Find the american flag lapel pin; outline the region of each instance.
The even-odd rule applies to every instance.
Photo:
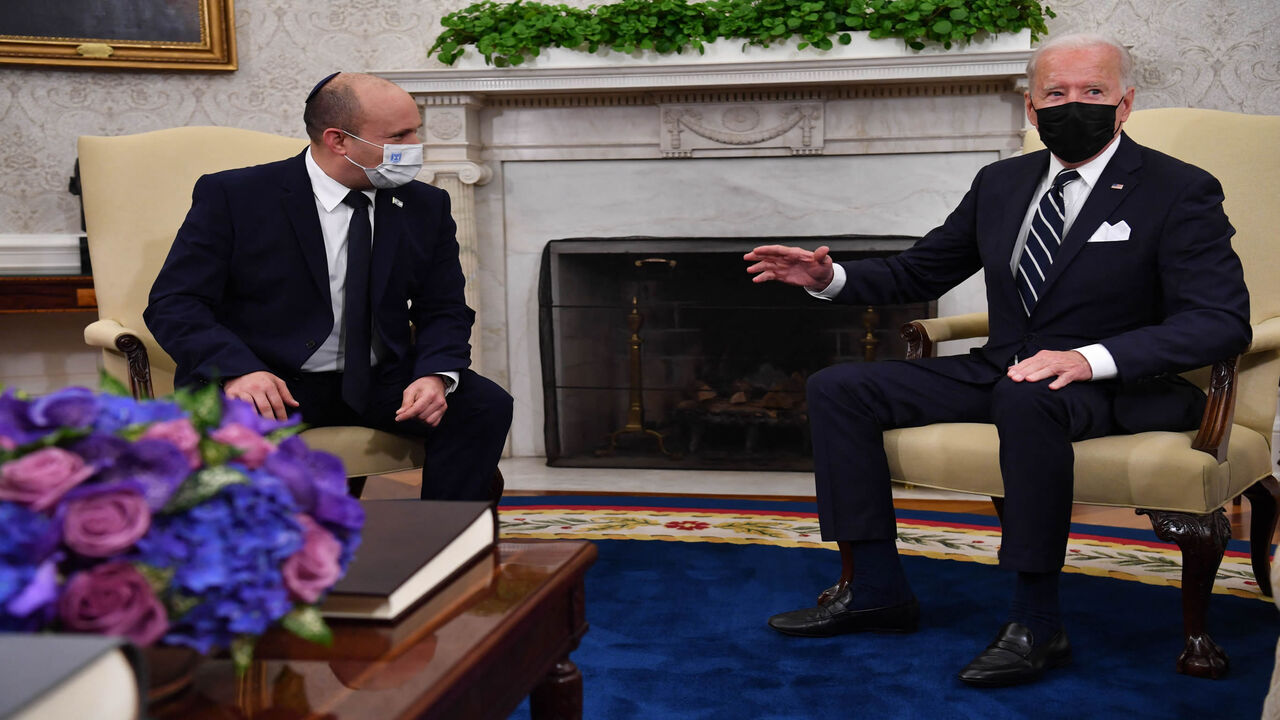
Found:
[[[1120,183],[1115,183],[1117,184],[1113,184],[1109,187],[1113,190],[1122,190],[1124,186],[1124,185]]]
[[[394,197],[391,199],[391,203],[397,207],[403,207],[403,202],[399,198]]]

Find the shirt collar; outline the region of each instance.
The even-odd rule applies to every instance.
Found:
[[[305,156],[306,167],[315,196],[327,213],[332,211],[341,204],[351,189],[326,174],[315,161],[312,154],[312,149],[308,147]],[[373,202],[375,195],[375,190],[363,190],[364,194]]]
[[[1115,153],[1120,143],[1121,134],[1117,132],[1117,135],[1099,155],[1084,165],[1075,168],[1084,182],[1086,187],[1092,188],[1096,185],[1100,176]],[[1064,169],[1062,162],[1050,152],[1049,177],[1051,179]]]

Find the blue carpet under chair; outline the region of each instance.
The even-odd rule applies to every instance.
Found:
[[[1176,675],[1173,663],[1182,645],[1180,590],[1111,578],[1066,573],[1062,579],[1062,600],[1075,663],[1030,686],[982,690],[966,687],[954,677],[961,667],[987,644],[1004,619],[1012,583],[1010,574],[984,564],[906,556],[903,563],[922,605],[922,630],[912,635],[855,635],[824,639],[793,638],[777,634],[765,625],[770,614],[807,605],[838,575],[838,556],[829,550],[721,543],[599,540],[599,558],[586,577],[588,632],[573,657],[584,675],[584,718],[596,720],[731,718],[737,720],[868,718],[1259,718],[1271,673],[1280,615],[1270,602],[1215,594],[1210,606],[1210,632],[1231,657],[1231,672],[1217,682]],[[527,701],[512,717],[529,717]]]

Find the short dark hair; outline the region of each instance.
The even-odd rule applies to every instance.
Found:
[[[335,82],[325,82],[314,91],[305,106],[303,119],[307,134],[313,142],[319,142],[325,130],[329,128],[337,128],[350,131],[359,131],[355,126],[361,111],[359,101],[350,83],[338,77]]]

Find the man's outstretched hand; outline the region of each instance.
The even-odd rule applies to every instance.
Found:
[[[754,263],[746,271],[754,274],[753,282],[759,283],[774,280],[816,291],[824,290],[834,278],[833,262],[829,256],[829,247],[823,245],[812,252],[795,247],[778,245],[768,245],[755,248],[744,255],[744,260]]]
[[[264,371],[257,371],[231,379],[223,386],[226,396],[243,400],[252,403],[261,417],[282,420],[287,419],[287,407],[297,408],[299,404],[293,397],[284,381],[270,372]]]

